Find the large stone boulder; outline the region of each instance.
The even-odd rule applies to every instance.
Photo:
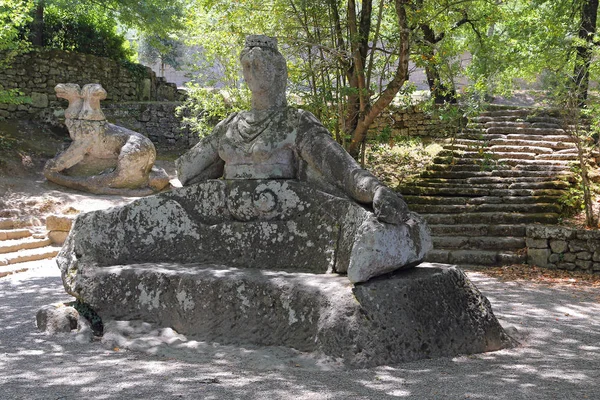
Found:
[[[220,343],[286,346],[308,352],[315,352],[343,360],[348,367],[366,367],[403,362],[425,358],[492,351],[511,346],[511,341],[495,318],[489,303],[459,269],[447,265],[423,264],[415,268],[401,271],[360,284],[352,285],[345,277],[333,274],[317,274],[245,269],[206,264],[182,264],[163,262],[99,268],[86,264],[79,272],[78,295],[91,305],[104,320],[141,320],[172,328],[180,334]]]

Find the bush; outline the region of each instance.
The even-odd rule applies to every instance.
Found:
[[[117,32],[117,27],[115,21],[90,13],[72,12],[49,6],[44,11],[43,46],[45,47],[82,53],[111,58],[118,61],[132,59],[136,53],[129,47],[129,43],[125,37]]]

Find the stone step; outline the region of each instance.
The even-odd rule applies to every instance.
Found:
[[[9,229],[7,230],[0,230],[0,241],[19,239],[32,236],[33,232],[28,229]]]
[[[491,177],[506,179],[509,178],[513,179],[524,178],[548,178],[564,180],[568,180],[572,175],[571,171],[563,170],[558,174],[557,171],[549,170],[527,171],[529,170],[504,170],[482,171],[480,169],[476,170],[457,170],[448,168],[444,170],[427,170],[420,174],[420,178],[461,179]]]
[[[459,224],[447,225],[441,224],[439,225],[429,224],[432,235],[437,236],[500,236],[525,237],[526,233],[526,225],[520,224]]]
[[[547,128],[520,128],[498,127],[494,128],[487,128],[485,133],[492,134],[501,134],[505,135],[512,134],[520,134],[543,135],[565,135],[565,129]]]
[[[414,195],[421,196],[425,195],[434,196],[438,195],[455,196],[491,196],[495,197],[520,196],[561,196],[565,194],[565,191],[553,189],[499,189],[454,187],[436,187],[404,186],[399,188],[399,192],[404,195]]]
[[[533,183],[552,182],[564,182],[555,175],[535,176],[518,176],[518,174],[514,174],[514,176],[502,176],[482,175],[467,177],[461,177],[457,176],[453,173],[446,173],[450,177],[428,176],[421,176],[422,179],[418,182],[420,186],[429,186],[433,184],[447,184],[448,186],[469,184],[470,185],[500,184],[504,187],[514,183],[522,183],[529,182]]]
[[[510,148],[520,147],[523,148],[543,148],[548,149],[552,151],[566,149],[571,149],[576,148],[575,143],[571,142],[550,141],[544,140],[529,140],[521,139],[508,138],[504,139],[493,139],[489,141],[489,146],[510,146]],[[548,150],[543,152],[548,153]]]
[[[442,204],[453,205],[463,205],[502,204],[524,204],[547,203],[557,203],[561,196],[510,196],[502,197],[492,196],[470,197],[453,197],[431,196],[423,196],[403,195],[404,199],[409,206],[419,204],[444,205]]]
[[[563,123],[561,119],[551,116],[546,115],[548,116],[528,116],[525,121],[535,124],[548,124],[562,126]]]
[[[0,218],[11,218],[18,217],[20,214],[20,210],[18,209],[6,208],[2,208],[4,209],[0,209]]]
[[[544,122],[538,122],[534,120],[527,119],[524,121],[496,121],[494,120],[483,123],[486,128],[497,127],[502,127],[529,128],[558,129],[562,129],[561,125],[557,119],[549,119]]]
[[[2,265],[0,262],[0,278],[17,273],[29,271],[29,267],[25,267],[23,263],[8,266],[6,265]],[[30,263],[25,263],[28,264]]]
[[[570,184],[564,181],[552,181],[542,178],[521,178],[524,179],[542,179],[538,181],[515,182],[511,179],[500,178],[499,179],[500,183],[474,183],[473,180],[480,178],[454,179],[425,179],[405,185],[401,188],[407,188],[413,186],[424,188],[431,187],[453,189],[482,189],[486,190],[503,189],[548,189],[565,190],[569,188]]]
[[[513,250],[513,251],[525,248],[526,246],[524,237],[519,237],[503,236],[499,237],[489,236],[445,236],[441,237],[437,236],[432,237],[434,249],[460,249],[464,250],[468,249],[483,250]]]
[[[461,265],[488,266],[494,266],[514,264],[520,264],[526,262],[526,254],[519,252],[484,250],[458,250],[434,249],[425,257],[426,261],[431,262],[443,263]]]
[[[0,254],[12,253],[20,250],[33,249],[48,246],[52,243],[50,239],[46,237],[42,239],[35,238],[31,237],[24,237],[26,238],[8,240],[0,241]]]
[[[527,128],[531,127],[531,123],[526,122],[522,121],[519,122],[515,121],[499,121],[493,120],[484,123],[485,128],[496,127],[504,127],[523,128]]]
[[[475,213],[488,212],[500,212],[505,213],[512,212],[528,214],[529,213],[560,213],[562,210],[562,205],[555,203],[534,203],[530,204],[508,203],[502,203],[498,204],[413,204],[409,205],[410,210],[418,213],[437,214]]]
[[[480,213],[436,214],[421,214],[426,220],[428,224],[439,225],[462,224],[470,224],[468,223],[480,224],[484,223],[491,224],[518,224],[537,223],[554,224],[558,221],[559,213],[538,213],[532,214],[505,212],[482,212]]]
[[[34,249],[22,250],[15,252],[3,254],[0,255],[0,266],[5,265],[12,265],[24,262],[40,260],[55,257],[58,253],[61,247],[47,246],[46,247],[36,248]]]
[[[568,135],[543,135],[513,134],[509,134],[505,135],[504,139],[511,140],[543,141],[564,143],[576,143],[578,138]]]
[[[498,159],[497,162],[503,164],[515,167],[521,167],[525,165],[544,166],[558,166],[564,168],[570,168],[569,161],[567,160],[549,159],[545,159],[537,156],[535,160],[526,160],[504,159]]]
[[[480,117],[491,117],[496,118],[501,117],[498,119],[505,118],[524,118],[528,117],[532,110],[524,109],[504,109],[500,110],[496,110],[484,111],[480,113]]]
[[[483,142],[495,139],[500,139],[508,137],[504,134],[490,134],[485,132],[485,131],[473,129],[468,129],[456,134],[455,139],[458,140],[468,140],[483,141]]]
[[[542,136],[536,136],[533,138],[527,137],[527,135],[506,135],[505,137],[499,138],[494,138],[485,140],[479,139],[466,139],[460,138],[452,140],[453,139],[445,139],[441,142],[444,144],[444,149],[453,150],[451,149],[472,150],[482,148],[486,148],[493,145],[499,146],[538,147],[548,148],[554,150],[566,149],[571,148],[576,148],[575,140],[553,140],[547,139]]]
[[[0,230],[5,230],[23,228],[31,226],[42,226],[41,222],[38,218],[26,216],[21,216],[23,217],[0,218]]]
[[[500,164],[496,165],[492,171],[483,170],[481,165],[471,163],[469,164],[457,164],[453,165],[445,164],[432,164],[426,168],[429,171],[468,171],[487,172],[498,173],[506,171],[508,172],[515,171],[528,171],[557,172],[566,171],[570,173],[570,169],[567,163],[561,163],[558,165],[544,165],[530,164],[506,165]]]
[[[504,159],[514,159],[518,160],[525,159],[532,160],[536,159],[537,152],[511,152],[491,151],[488,149],[482,149],[482,151],[456,151],[444,149],[438,153],[438,156],[434,160],[436,163],[439,157],[450,157],[466,159],[477,159],[482,160],[486,157],[493,160]]]
[[[576,153],[554,153],[552,154],[540,154],[536,156],[536,160],[556,160],[573,161],[577,161],[578,157]]]

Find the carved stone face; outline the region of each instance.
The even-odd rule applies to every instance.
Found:
[[[56,96],[60,98],[69,99],[73,99],[81,97],[81,92],[79,84],[68,83],[62,84],[62,83],[55,86]]]
[[[241,61],[244,78],[249,88],[253,93],[258,92],[267,92],[272,90],[274,82],[276,78],[276,72],[273,64],[268,61],[274,56],[270,54],[268,50],[264,50],[259,47],[254,47],[243,54]]]

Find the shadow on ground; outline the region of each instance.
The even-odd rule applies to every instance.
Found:
[[[598,398],[597,387],[600,377],[600,316],[599,291],[568,291],[529,283],[501,282],[478,273],[468,273],[473,281],[490,300],[497,315],[503,324],[515,327],[523,346],[493,353],[429,360],[365,370],[342,371],[298,364],[282,349],[245,348],[207,344],[193,358],[162,356],[105,348],[99,343],[79,344],[69,335],[51,337],[38,332],[35,326],[35,313],[41,306],[71,299],[65,294],[57,270],[47,262],[46,266],[29,273],[13,275],[0,280],[0,399],[139,399],[384,399],[391,398],[446,399],[573,399]]]

